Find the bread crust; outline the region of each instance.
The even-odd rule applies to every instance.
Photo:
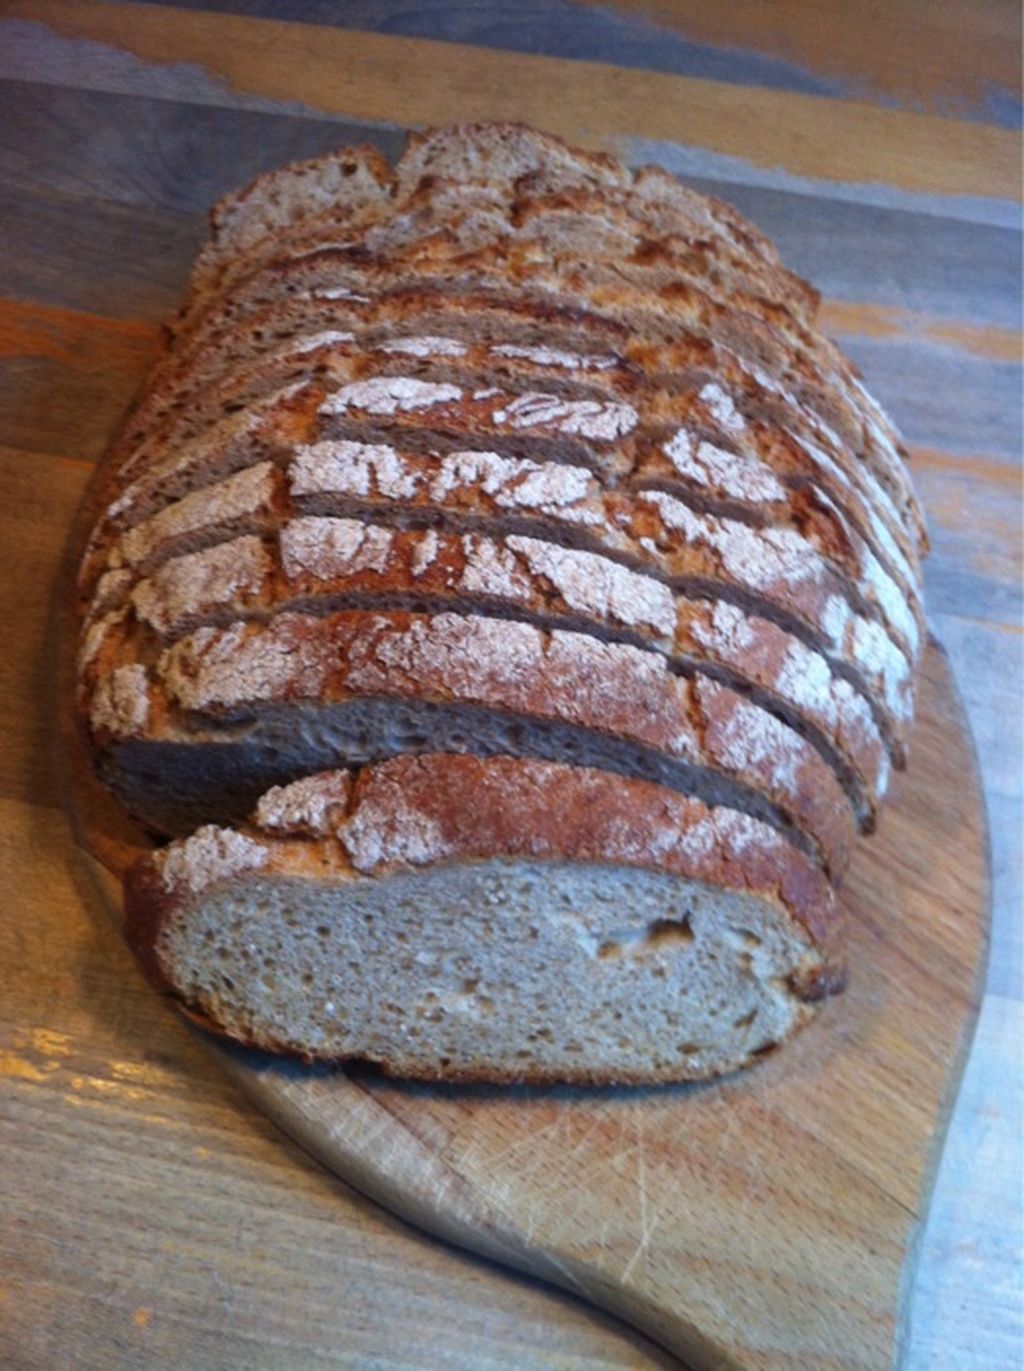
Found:
[[[636,749],[637,765],[664,769],[680,787],[740,786],[746,806],[778,814],[838,878],[848,862],[854,831],[852,809],[834,773],[813,748],[787,725],[713,680],[677,678],[659,656],[625,645],[603,642],[587,634],[468,614],[342,611],[321,617],[283,611],[265,624],[239,622],[225,629],[202,628],[170,645],[151,669],[119,665],[116,632],[97,659],[91,710],[93,734],[100,748],[121,738],[190,741],[190,729],[248,719],[304,702],[339,705],[367,698],[494,710],[509,717],[580,730],[591,739]],[[387,746],[385,740],[370,739],[368,747]],[[202,749],[203,733],[193,738]]]
[[[285,522],[270,537],[244,536],[165,561],[151,575],[114,586],[99,608],[106,617],[129,605],[135,619],[167,643],[202,626],[264,618],[285,609],[321,614],[340,609],[420,608],[513,616],[550,627],[562,627],[661,652],[685,673],[707,674],[744,694],[753,689],[754,701],[803,733],[839,774],[861,823],[870,827],[888,781],[888,760],[884,744],[866,706],[844,682],[833,679],[824,660],[769,621],[712,600],[677,596],[664,584],[605,557],[527,536],[403,529],[350,518],[308,516]]]
[[[798,388],[829,423],[838,423],[848,442],[866,443],[862,455],[902,507],[916,538],[924,529],[903,464],[899,440],[890,422],[866,392],[842,355],[821,336],[791,321],[780,327],[780,307],[773,303],[759,310],[756,299],[747,299],[742,309],[732,291],[709,290],[708,274],[676,262],[670,250],[645,246],[642,261],[624,264],[617,257],[612,269],[590,255],[583,270],[578,262],[554,257],[526,238],[520,244],[474,244],[470,253],[447,219],[436,231],[405,243],[383,243],[379,254],[363,242],[351,239],[343,247],[329,238],[307,244],[304,254],[295,247],[254,267],[251,277],[236,279],[220,307],[245,312],[247,294],[266,299],[267,284],[283,272],[306,274],[309,285],[347,279],[365,293],[381,275],[439,272],[450,278],[455,262],[463,280],[485,279],[488,272],[524,288],[539,288],[571,302],[646,311],[676,328],[714,328],[714,334],[757,372],[775,371],[781,380],[788,369],[790,395]]]
[[[574,274],[566,263],[548,263],[533,256],[518,261],[489,247],[468,256],[437,234],[404,264],[390,255],[380,258],[355,243],[345,250],[325,248],[313,253],[306,263],[311,288],[317,280],[316,257],[326,261],[326,281],[332,280],[332,264],[349,263],[359,292],[374,294],[382,271],[386,281],[432,270],[446,278],[452,271],[445,254],[450,251],[462,275],[471,280],[482,271],[485,279],[517,284],[519,289],[544,289],[565,305],[595,305],[586,294],[589,283],[613,313],[647,311],[645,333],[658,320],[671,321],[671,333],[717,341],[719,348],[732,353],[751,391],[767,381],[789,407],[802,395],[817,416],[817,447],[830,447],[835,461],[855,480],[866,481],[892,521],[890,532],[908,558],[914,560],[922,524],[890,426],[836,352],[827,353],[828,367],[793,351],[793,343],[772,329],[770,322],[703,294],[696,280],[673,288],[669,297],[625,289],[621,266],[609,274],[597,263],[588,264],[586,275]],[[303,264],[283,261],[266,269],[271,279]],[[850,463],[845,444],[862,453],[862,460]],[[787,378],[786,369],[796,367],[795,374]],[[902,520],[910,519],[908,535]],[[837,441],[835,425],[844,438]],[[237,298],[227,301],[237,309]]]
[[[791,467],[784,444],[774,451],[772,464],[761,461],[754,449],[736,454],[699,438],[710,410],[732,403],[714,382],[689,404],[696,426],[687,428],[685,404],[676,409],[674,425],[667,425],[667,408],[660,424],[641,426],[641,414],[625,399],[566,398],[556,391],[511,390],[479,384],[483,376],[465,376],[449,365],[430,374],[450,380],[431,380],[409,375],[408,358],[383,359],[345,343],[282,359],[269,374],[265,365],[254,368],[264,392],[286,389],[314,368],[322,377],[326,391],[305,424],[318,436],[358,437],[364,435],[442,451],[478,443],[503,450],[548,455],[591,467],[606,488],[662,490],[691,507],[739,515],[756,528],[763,517],[784,536],[807,542],[807,561],[829,587],[825,596],[849,602],[853,610],[877,619],[910,664],[916,662],[923,637],[920,602],[910,600],[831,499]],[[248,397],[246,380],[231,382],[208,399],[204,408],[210,419]],[[151,440],[150,451],[160,452],[191,437],[187,432]],[[744,491],[775,495],[775,504],[733,498]],[[142,448],[126,472],[145,480]],[[193,432],[201,425],[195,410],[190,425],[193,446],[202,442]],[[776,473],[799,486],[790,498]],[[778,511],[773,524],[765,510]],[[102,564],[102,543],[94,565]]]
[[[484,450],[452,453],[443,458],[406,452],[383,444],[328,441],[311,445],[282,444],[287,473],[244,525],[226,527],[212,516],[222,503],[216,484],[182,503],[210,509],[211,524],[199,531],[171,505],[113,545],[96,543],[93,564],[150,572],[183,548],[183,537],[198,539],[189,548],[207,547],[236,533],[273,533],[291,509],[301,513],[352,513],[382,522],[412,516],[428,522],[469,519],[483,532],[494,518],[513,521],[513,530],[618,559],[640,572],[669,583],[685,594],[721,595],[799,635],[867,700],[897,764],[902,761],[902,736],[911,708],[909,660],[889,641],[880,625],[849,610],[843,587],[802,536],[785,530],[763,530],[696,512],[663,491],[606,493],[589,471],[558,463],[518,461]],[[98,581],[89,616],[104,612],[108,576]],[[300,420],[290,400],[291,418],[308,433],[312,419]],[[228,445],[217,460],[231,458]]]
[[[473,322],[486,328],[491,310],[477,314],[449,307],[452,337],[396,320],[396,328],[375,326],[367,309],[368,320],[352,319],[352,354],[375,353],[374,374],[459,380],[469,389],[487,379],[512,392],[553,390],[562,396],[626,401],[639,412],[629,479],[740,510],[760,522],[790,523],[794,521],[835,559],[869,599],[882,605],[911,652],[918,651],[924,619],[917,589],[917,571],[874,508],[862,473],[830,458],[817,434],[760,384],[729,369],[709,344],[634,345],[635,361],[617,351],[588,351],[464,338]],[[158,432],[161,443],[175,436],[167,430],[189,396],[201,404],[205,392],[222,393],[214,376],[196,390],[151,397],[157,409],[171,407]],[[321,301],[292,344],[298,352],[323,333],[334,304]],[[272,313],[244,332],[252,345],[256,338],[282,332],[282,321]],[[280,363],[271,365],[267,385],[278,382]],[[430,294],[418,303],[437,306]],[[302,318],[293,304],[290,319]],[[260,364],[249,356],[247,370]],[[679,431],[686,439],[671,442]],[[343,365],[341,375],[355,374]]]

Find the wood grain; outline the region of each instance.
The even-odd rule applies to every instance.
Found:
[[[67,532],[92,470],[89,465],[0,446],[0,508],[18,516],[6,519],[3,530],[5,649],[0,655],[0,798],[57,803],[54,762],[49,745],[53,719],[40,704],[56,702],[46,650],[52,617],[51,603]]]
[[[1007,197],[1019,183],[1020,137],[1012,131],[854,103],[619,68],[603,63],[571,61],[310,25],[134,4],[90,3],[86,8],[69,0],[7,0],[6,14],[43,23],[59,32],[118,46],[154,63],[194,63],[215,78],[275,101],[298,100],[308,106],[370,121],[413,126],[467,119],[521,119],[588,146],[615,146],[622,137],[678,140],[680,130],[698,130],[704,147],[764,167],[782,166],[794,174],[860,182],[878,181],[924,192],[952,195]]]
[[[989,0],[978,22],[964,25],[962,7],[930,0],[878,0],[854,8],[840,0],[818,4],[811,24],[802,0],[778,0],[769,7],[742,0],[624,0],[613,7],[595,0],[520,0],[513,13],[498,0],[457,3],[446,0],[350,0],[288,0],[288,20],[574,59],[613,60],[620,66],[859,100],[1016,127],[1019,120],[1021,73],[1018,7],[1006,0]],[[179,7],[273,19],[281,13],[280,0],[178,0]]]
[[[843,895],[851,920],[852,985],[791,1046],[750,1072],[708,1086],[621,1091],[431,1087],[389,1082],[372,1073],[308,1068],[207,1041],[231,1076],[281,1126],[329,1167],[387,1207],[455,1242],[549,1280],[621,1316],[695,1368],[882,1370],[905,1337],[903,1298],[912,1276],[900,1272],[926,1210],[934,1166],[980,999],[988,920],[987,853],[978,779],[962,715],[943,655],[933,644],[926,658],[911,774],[899,777],[879,835],[861,845]],[[95,782],[75,765],[68,790],[79,840],[119,867],[131,850],[112,850],[104,821],[94,817]],[[96,863],[97,881],[116,910],[117,886]]]
[[[963,7],[947,0],[878,0],[852,7],[844,0],[818,0],[811,23],[803,0],[775,0],[769,8],[746,0],[689,0],[684,8],[673,0],[623,0],[620,7],[648,17],[669,29],[681,32],[691,41],[742,47],[798,64],[802,69],[844,82],[848,93],[946,114],[998,117],[1002,96],[1008,117],[1021,94],[1019,8],[1008,0],[995,0],[973,13],[971,22],[965,24]]]

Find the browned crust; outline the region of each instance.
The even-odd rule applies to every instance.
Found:
[[[655,277],[645,289],[643,276],[654,272],[655,253],[648,245],[645,260],[634,264],[617,262],[611,272],[598,262],[589,263],[584,275],[576,263],[556,260],[529,243],[482,246],[468,252],[449,229],[443,228],[382,253],[358,244],[313,243],[305,253],[282,252],[233,284],[225,296],[211,302],[211,310],[237,310],[248,288],[287,274],[316,281],[318,262],[328,271],[345,262],[356,272],[361,289],[379,290],[382,283],[414,275],[451,277],[454,270],[466,282],[494,273],[508,285],[528,290],[533,283],[555,289],[561,303],[606,314],[599,302],[604,295],[606,306],[619,299],[684,333],[711,329],[726,347],[787,379],[792,387],[803,385],[812,401],[826,404],[825,413],[855,444],[864,436],[851,364],[821,336],[798,328],[793,336],[776,328],[778,306],[756,308],[757,301],[731,293],[727,297],[708,293],[706,275],[692,265],[684,275],[672,276],[672,255],[666,248],[661,255],[660,275],[670,274],[660,285]],[[610,286],[624,287],[639,272],[625,297],[607,292]],[[900,469],[883,468],[890,479],[907,480]],[[827,379],[831,377],[843,387],[841,395]],[[203,331],[210,327],[204,316]]]
[[[880,737],[841,704],[832,706],[841,720],[812,700],[799,700],[778,689],[796,641],[765,619],[740,614],[742,650],[733,647],[730,635],[717,632],[714,601],[682,597],[596,553],[577,553],[551,543],[510,539],[496,535],[414,531],[346,520],[328,520],[329,524],[360,529],[369,546],[307,566],[300,561],[289,569],[283,542],[264,540],[255,576],[227,594],[172,559],[136,586],[136,617],[167,643],[203,625],[260,617],[285,610],[319,614],[345,609],[382,610],[424,604],[433,611],[510,614],[659,651],[688,670],[706,667],[741,693],[754,685],[760,703],[783,719],[799,719],[829,760],[851,773],[846,782],[859,818],[868,824],[878,800],[879,778],[884,769],[884,748]],[[612,578],[605,602],[573,603],[558,582],[558,557],[568,557],[567,577],[598,583],[602,574]],[[638,584],[663,595],[632,601]],[[545,571],[544,553],[554,555],[554,569]],[[537,548],[542,560],[530,561]]]
[[[761,796],[818,849],[837,880],[848,864],[855,833],[853,811],[831,767],[794,731],[725,687],[699,678],[689,681],[673,675],[660,657],[621,645],[605,644],[582,633],[543,630],[520,622],[454,614],[435,615],[349,610],[321,617],[283,611],[266,624],[240,623],[226,630],[204,629],[171,645],[151,678],[151,707],[163,700],[145,736],[203,743],[192,728],[220,719],[228,722],[270,703],[283,707],[306,700],[339,705],[359,698],[382,698],[476,707],[577,728],[728,779],[745,789],[752,808]]]
[[[598,394],[616,404],[632,392],[599,380],[597,385],[572,384],[521,365],[511,369],[512,384],[497,398],[477,398],[472,385],[481,384],[485,369],[448,359],[439,365],[405,357],[389,357],[346,343],[255,365],[200,395],[183,420],[162,426],[142,446],[125,472],[134,480],[146,475],[145,452],[158,454],[173,442],[184,442],[224,410],[226,403],[239,404],[287,383],[321,373],[329,394],[348,381],[380,376],[450,379],[468,388],[460,398],[422,413],[401,413],[364,421],[407,443],[435,433],[445,442],[533,446],[539,454],[554,443],[563,457],[591,467],[608,485],[620,482],[665,490],[684,502],[789,530],[806,539],[836,582],[835,591],[859,610],[877,618],[910,661],[915,661],[923,638],[921,602],[902,576],[892,585],[905,610],[906,625],[916,630],[916,644],[876,592],[865,570],[879,554],[860,531],[870,523],[865,496],[816,470],[810,457],[768,419],[755,419],[760,441],[749,452],[758,469],[777,475],[789,491],[771,503],[732,497],[728,485],[719,489],[683,479],[659,449],[670,424],[707,431],[715,443],[743,451],[710,425],[702,405],[691,397],[661,393],[646,396],[640,424],[625,436],[607,440],[563,436],[555,426],[523,425],[510,432],[501,418],[508,400],[534,388],[578,398]],[[353,419],[310,418],[321,432],[347,431]],[[830,510],[823,507],[822,489],[835,504]]]
[[[785,313],[779,305],[727,291],[707,292],[707,274],[674,258],[668,247],[656,251],[649,243],[638,261],[616,262],[611,274],[599,263],[588,263],[585,273],[573,261],[557,261],[528,243],[484,246],[469,252],[449,230],[443,228],[379,257],[356,244],[340,247],[314,240],[300,257],[296,248],[253,267],[253,274],[233,281],[224,303],[235,308],[250,284],[271,276],[276,271],[314,266],[318,258],[327,264],[346,261],[370,279],[382,270],[391,275],[399,266],[404,274],[434,267],[449,276],[456,266],[463,280],[489,268],[524,287],[545,280],[570,300],[576,296],[593,307],[616,298],[609,286],[623,287],[633,277],[631,306],[652,309],[675,327],[712,324],[721,341],[759,364],[787,376],[794,390],[803,388],[812,404],[825,404],[823,415],[855,444],[863,438],[862,400],[851,364],[825,338],[790,320],[780,329]],[[886,479],[898,482],[905,497],[910,493],[906,475],[898,463],[883,461],[877,469]],[[898,437],[886,420],[881,420],[883,430],[899,451]],[[842,398],[829,377],[843,389]]]
[[[332,164],[347,154],[362,159],[371,175],[376,157],[376,180],[390,195],[392,211],[408,212],[429,205],[437,185],[450,185],[463,195],[468,187],[489,188],[517,204],[552,193],[570,204],[597,192],[629,207],[637,220],[652,230],[685,228],[688,240],[727,251],[740,270],[751,274],[766,292],[802,314],[813,314],[817,297],[811,288],[783,268],[770,242],[727,205],[691,191],[659,168],[647,167],[632,173],[613,157],[572,148],[558,138],[516,123],[468,124],[410,134],[405,153],[392,174],[372,149],[345,149],[312,162],[297,163],[261,177],[242,190],[229,195],[212,211],[213,226],[250,198],[267,192],[270,199],[297,176]],[[296,214],[285,239],[299,237],[337,216],[317,209]],[[453,153],[458,164],[470,148],[473,168],[452,164]]]
[[[157,952],[162,932],[179,907],[181,897],[164,884],[152,854],[146,854],[135,861],[124,874],[122,881],[124,913],[124,937],[148,982],[163,993],[176,993]]]
[[[648,229],[661,230],[661,236],[642,238],[634,257],[637,267],[676,260],[685,274],[687,262],[694,259],[698,277],[722,276],[721,255],[725,250],[730,264],[725,270],[723,288],[735,303],[738,283],[748,276],[754,292],[745,301],[754,315],[760,315],[813,357],[818,357],[828,370],[836,368],[846,383],[854,379],[850,366],[833,347],[806,327],[805,319],[813,315],[814,299],[812,289],[779,266],[776,254],[761,251],[763,241],[749,225],[737,236],[738,215],[721,213],[721,206],[689,192],[666,176],[649,170],[633,175],[619,168],[617,175],[597,177],[601,188],[595,200],[595,186],[575,183],[555,196],[523,197],[528,184],[545,190],[543,162],[546,153],[564,161],[579,157],[580,161],[592,160],[565,147],[559,141],[520,130],[515,133],[531,140],[538,169],[516,184],[515,216],[550,213],[554,201],[566,212],[585,214],[599,205],[605,214],[618,214],[620,221],[634,225],[648,216]],[[683,224],[699,208],[698,219],[711,230],[702,236],[692,225],[681,241],[682,256],[674,249],[671,231],[674,221]],[[500,129],[454,129],[438,136],[457,140],[471,134],[500,139]],[[664,184],[665,197],[646,198],[631,191],[630,186]],[[315,245],[318,222],[321,236],[332,220],[315,217],[303,222]],[[299,252],[303,243],[278,235],[277,246]],[[716,269],[709,275],[705,256],[710,250]],[[412,149],[404,161],[416,159]]]
[[[611,852],[624,864],[644,866],[734,889],[774,891],[790,915],[804,928],[818,948],[827,955],[835,946],[840,912],[827,878],[785,840],[744,815],[743,824],[759,829],[765,841],[694,854],[682,846],[664,849],[659,837],[666,831],[684,833],[712,812],[704,803],[651,782],[614,776],[600,769],[504,757],[485,759],[465,755],[427,756],[401,756],[358,771],[343,829],[348,830],[360,812],[386,816],[413,812],[435,826],[450,860],[490,854],[549,860],[608,861]],[[374,872],[392,867],[386,856],[374,864]],[[401,826],[394,837],[400,844]]]
[[[313,352],[295,352],[274,361],[251,360],[238,375],[204,385],[186,409],[170,413],[135,451],[125,473],[135,479],[146,474],[153,457],[196,436],[228,407],[245,404],[297,378],[323,375],[328,392],[351,380],[377,375],[409,375],[473,385],[497,375],[510,395],[535,389],[577,398],[595,396],[615,401],[643,399],[639,428],[612,445],[561,440],[565,456],[592,466],[612,482],[622,478],[669,490],[679,497],[757,522],[795,529],[812,543],[845,581],[844,594],[887,623],[889,634],[915,659],[924,634],[914,548],[899,534],[892,539],[902,550],[904,566],[896,565],[871,524],[885,524],[870,494],[837,462],[835,475],[822,469],[794,436],[780,401],[751,384],[739,387],[727,379],[747,414],[747,429],[740,439],[717,428],[696,395],[639,383],[633,362],[624,362],[611,371],[563,375],[524,360],[495,359],[479,344],[462,360],[391,356],[353,342],[327,345]],[[782,485],[775,500],[746,499],[731,486],[687,479],[659,450],[669,428],[680,425],[778,478]],[[442,412],[392,417],[377,426],[389,432],[418,434],[439,425],[444,440],[511,440],[490,422],[488,407],[466,399]],[[877,559],[903,603],[914,640],[877,593],[866,568]],[[715,377],[716,369],[702,344],[685,363],[695,376]],[[678,345],[672,349],[672,365],[683,364]],[[333,421],[326,417],[316,421],[319,428],[329,430]]]
[[[526,360],[495,355],[490,342],[468,342],[463,358],[415,358],[378,351],[380,324],[416,326],[416,311],[441,308],[459,336],[461,324],[503,319],[551,324],[555,309],[529,308],[523,300],[496,309],[485,294],[478,305],[472,296],[447,298],[442,305],[435,291],[416,291],[406,286],[399,297],[379,297],[371,306],[355,305],[350,319],[331,318],[331,310],[344,312],[350,307],[323,300],[291,303],[264,311],[234,333],[228,330],[223,361],[228,366],[232,340],[241,345],[294,320],[308,337],[319,314],[321,327],[356,327],[358,341],[332,350],[332,359],[363,352],[373,355],[375,375],[472,375],[485,371],[516,391],[526,388],[551,389],[569,395],[596,395],[642,403],[641,425],[686,425],[689,431],[731,451],[744,453],[780,475],[791,488],[786,500],[773,506],[758,501],[754,516],[765,521],[794,522],[814,537],[852,579],[860,576],[866,543],[885,565],[891,560],[870,533],[869,496],[857,484],[855,463],[849,482],[822,471],[799,441],[827,446],[821,434],[812,434],[802,418],[742,371],[709,339],[693,338],[670,345],[615,338],[608,365],[559,370]],[[705,378],[727,386],[738,396],[739,410],[747,415],[748,431],[741,440],[721,429],[694,395]],[[236,382],[223,382],[223,370],[177,396],[170,382],[151,397],[151,406],[171,405],[179,415],[188,397],[208,407],[231,395]],[[695,493],[665,457],[656,462],[639,450],[634,476]],[[917,587],[897,568],[889,567],[922,624]],[[821,486],[846,513],[824,512],[814,494]],[[147,447],[171,437],[172,416],[147,441]],[[573,330],[594,328],[594,320],[583,313],[572,325]],[[280,366],[266,363],[266,386],[276,382]],[[727,493],[701,487],[699,495],[728,500]],[[258,374],[261,363],[248,360],[242,375]],[[599,329],[593,347],[609,346]],[[905,544],[909,566],[914,567],[913,550]],[[837,466],[844,471],[849,466],[837,453]],[[144,423],[145,405],[136,416]]]
[[[640,572],[675,585],[682,592],[738,599],[751,611],[767,619],[780,618],[783,626],[825,654],[835,670],[848,677],[873,710],[897,765],[902,765],[904,728],[900,721],[907,711],[912,676],[907,658],[892,646],[893,665],[901,674],[887,685],[886,669],[876,675],[855,655],[855,638],[827,644],[824,632],[836,595],[844,602],[843,587],[824,561],[794,580],[783,575],[781,566],[769,575],[765,568],[754,585],[737,581],[734,566],[740,550],[728,551],[738,536],[744,540],[741,561],[774,556],[763,532],[730,521],[703,520],[708,537],[681,536],[650,495],[639,492],[601,492],[596,480],[586,496],[576,502],[584,521],[554,512],[532,519],[533,531],[542,537],[617,558]],[[465,492],[442,497],[434,492],[426,473],[431,461],[398,448],[399,459],[415,477],[415,490],[400,501],[368,491],[359,516],[388,521],[414,510],[434,521],[467,514],[475,520],[503,512],[481,488],[471,501]],[[251,440],[255,456],[288,462],[296,441],[315,441],[314,419],[323,391],[311,386],[304,395],[282,403],[277,421],[267,420],[265,438]],[[115,524],[99,535],[83,572],[83,590],[94,582],[117,530]],[[326,496],[298,501],[302,513],[346,512]],[[233,530],[214,525],[202,541],[205,546],[228,537]],[[275,523],[267,510],[261,520],[243,531],[270,532]],[[140,569],[145,572],[178,549],[171,543]],[[231,470],[231,449],[225,449],[222,459]]]

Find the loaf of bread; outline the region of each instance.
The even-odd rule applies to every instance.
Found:
[[[927,538],[898,437],[845,358],[814,327],[818,296],[736,212],[652,168],[635,171],[519,126],[483,124],[417,134],[393,171],[370,149],[352,149],[268,174],[220,203],[163,356],[111,448],[81,569],[80,703],[99,775],[165,846],[140,861],[126,884],[128,938],[151,977],[198,1020],[243,1042],[323,1060],[362,1058],[412,1076],[488,1080],[648,1081],[702,1078],[741,1066],[786,1038],[843,979],[836,890],[858,834],[873,828],[892,766],[905,766],[924,625],[920,565]]]

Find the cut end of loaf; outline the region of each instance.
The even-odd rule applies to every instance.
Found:
[[[812,983],[820,960],[798,929],[755,897],[652,871],[592,864],[491,860],[366,878],[344,871],[316,879],[249,870],[182,899],[159,898],[155,929],[152,881],[129,885],[129,938],[147,949],[151,967],[193,1017],[239,1041],[316,1060],[363,1059],[397,1075],[431,1079],[595,1083],[695,1080],[734,1070],[770,1051],[810,1017],[813,1006],[793,987]]]
[[[127,936],[147,974],[195,1019],[240,1042],[317,1061],[364,1060],[403,1076],[460,1080],[619,1083],[701,1079],[736,1069],[770,1050],[809,1018],[815,1002],[838,987],[835,952],[842,929],[828,886],[803,856],[764,825],[733,810],[710,807],[646,782],[623,780],[600,770],[518,759],[407,755],[355,772],[327,772],[266,793],[252,825],[239,830],[209,826],[136,864],[126,883]]]

